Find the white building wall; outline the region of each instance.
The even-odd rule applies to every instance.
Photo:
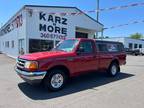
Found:
[[[129,48],[129,44],[132,43],[133,45],[132,49],[136,49],[134,47],[134,44],[137,44],[138,45],[138,49],[140,44],[142,45],[142,48],[144,48],[144,41],[142,40],[135,39],[127,38],[107,38],[109,39],[105,39],[103,40],[113,41],[122,42],[123,43],[125,48]]]
[[[68,13],[81,12],[76,9],[68,8],[45,8],[39,7],[41,8],[37,7],[29,7],[27,8],[34,10],[32,11],[32,15],[31,17],[28,11],[27,14],[27,36],[31,38],[40,39],[42,39],[40,35],[41,32],[39,30],[39,24],[43,24],[50,25],[54,26],[52,22],[50,22],[39,20],[39,13],[42,12],[47,13],[46,17],[47,15],[48,17],[49,13],[60,13],[64,12]],[[57,16],[62,18],[66,18],[67,20],[67,25],[57,24],[56,25],[56,26],[61,27],[67,28],[67,38],[75,38],[76,27],[79,27],[84,28],[90,30],[97,31],[101,31],[103,27],[103,26],[98,23],[97,24],[94,20],[90,20],[90,18],[83,14],[79,15],[73,15],[75,16],[71,15],[62,16],[55,14],[57,15],[53,15],[53,16]],[[93,35],[95,34],[95,32],[91,32],[90,31],[86,32],[89,33]]]
[[[9,22],[8,22],[6,26],[7,26],[7,25],[12,23],[12,22],[17,16],[22,15],[22,26],[18,27],[19,28],[14,28],[13,30],[8,33],[4,34],[6,35],[0,36],[0,44],[2,53],[8,54],[7,55],[12,57],[14,58],[18,56],[19,54],[19,44],[18,40],[21,39],[25,39],[26,32],[25,29],[26,31],[25,26],[25,21],[26,21],[25,19],[26,15],[25,17],[25,12],[23,11],[18,12]],[[6,42],[9,42],[9,47],[6,47]],[[12,41],[14,41],[14,46],[12,49]],[[5,27],[5,26],[3,27],[4,29]],[[24,49],[25,51],[25,46]]]
[[[132,43],[133,44],[133,48],[131,49],[135,49],[134,46],[134,44],[137,44],[138,45],[138,49],[140,44],[141,44],[144,49],[144,41],[136,39],[125,38],[125,44],[126,48],[129,48],[129,43]]]

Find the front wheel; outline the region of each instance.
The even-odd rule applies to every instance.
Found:
[[[67,78],[67,77],[63,70],[53,69],[55,70],[51,70],[49,74],[45,77],[44,81],[44,85],[46,88],[47,89],[53,91],[57,91],[63,88],[66,82]]]
[[[108,75],[112,77],[116,76],[120,71],[120,67],[118,63],[114,62],[110,65],[110,66],[108,70]]]

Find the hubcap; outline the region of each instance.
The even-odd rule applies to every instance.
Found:
[[[111,69],[112,76],[113,74],[114,76],[117,72],[117,68],[114,64]]]
[[[63,85],[64,79],[62,75],[60,74],[57,74],[53,75],[51,80],[51,84],[53,88],[59,88]]]

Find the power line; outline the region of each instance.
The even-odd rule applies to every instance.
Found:
[[[101,12],[108,11],[117,10],[126,9],[132,7],[144,6],[144,2],[141,2],[137,3],[133,3],[121,6],[112,7],[108,8],[99,9],[86,11],[78,12],[70,12],[72,13],[61,12],[57,13],[59,12],[51,12],[47,14],[51,14],[56,15],[57,14],[63,16],[70,15],[74,16],[72,15],[82,15],[84,13],[92,13]],[[35,12],[42,12],[40,11],[35,9],[25,8],[25,10]]]
[[[137,3],[132,3],[127,5],[119,6],[108,8],[101,9],[99,10],[95,10],[98,11],[106,11],[117,10],[126,9],[132,7],[144,6],[144,2],[139,2]]]
[[[135,24],[144,23],[144,20],[139,20],[141,21],[132,21],[128,23],[118,25],[109,27],[107,28],[105,28],[105,30],[110,29],[121,28],[119,27],[127,26],[133,24]]]

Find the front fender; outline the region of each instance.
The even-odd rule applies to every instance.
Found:
[[[56,58],[57,59],[45,60],[38,62],[40,63],[39,67],[41,71],[46,71],[54,67],[59,66],[63,66],[67,68],[67,70],[68,68],[71,73],[70,67],[66,64],[68,64],[66,59],[64,57],[63,59],[61,58],[58,59]]]

